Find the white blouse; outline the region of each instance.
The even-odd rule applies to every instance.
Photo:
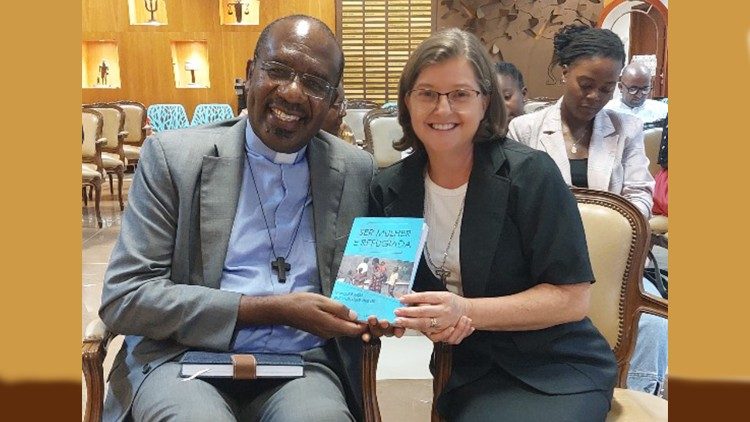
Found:
[[[461,224],[463,213],[463,206],[468,183],[454,189],[446,189],[434,183],[425,171],[425,191],[424,214],[425,222],[428,226],[428,234],[424,253],[428,266],[435,276],[439,278],[436,272],[437,268],[444,268],[450,272],[446,279],[446,286],[449,291],[459,295],[463,295],[461,279],[459,251]]]

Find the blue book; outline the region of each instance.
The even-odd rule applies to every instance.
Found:
[[[344,304],[356,312],[360,321],[366,321],[369,316],[374,315],[380,320],[395,322],[395,310],[403,306],[397,298],[411,291],[415,275],[427,235],[427,226],[422,218],[390,217],[359,217],[354,220],[335,282],[331,298]]]
[[[256,353],[251,354],[245,353],[215,352],[198,351],[187,351],[180,360],[181,366],[180,377],[249,379],[260,378],[295,378],[304,376],[304,362],[300,354]]]

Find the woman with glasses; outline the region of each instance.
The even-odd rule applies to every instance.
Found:
[[[507,117],[492,64],[477,37],[454,27],[431,36],[412,53],[401,76],[398,101],[399,120],[405,135],[394,145],[399,150],[414,148],[413,154],[380,172],[371,186],[371,214],[378,216],[423,216],[430,230],[414,283],[415,292],[400,298],[406,306],[397,310],[396,327],[418,329],[434,341],[454,344],[451,376],[437,403],[437,409],[447,420],[482,421],[603,420],[609,410],[617,369],[612,349],[586,316],[592,276],[583,229],[576,203],[550,157],[504,137]]]
[[[564,95],[556,104],[542,110],[516,118],[510,123],[508,137],[547,152],[556,163],[568,185],[607,191],[624,196],[638,208],[646,218],[650,218],[653,202],[654,180],[648,169],[649,161],[645,154],[642,120],[630,115],[603,108],[612,97],[625,61],[624,47],[618,36],[609,30],[578,26],[567,26],[560,30],[554,38],[554,54],[553,63],[562,66]],[[659,395],[667,369],[667,320],[653,315],[643,314],[640,319],[635,351],[632,359],[627,382],[629,388]],[[652,283],[646,281],[643,286],[647,292],[659,296],[658,291]]]

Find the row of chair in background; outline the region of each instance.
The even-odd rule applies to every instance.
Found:
[[[113,175],[117,176],[118,186],[118,197],[120,209],[124,209],[122,188],[125,169],[129,166],[135,167],[140,157],[140,148],[151,128],[146,124],[146,109],[142,104],[132,101],[119,101],[110,103],[95,103],[82,105],[82,159],[83,195],[85,206],[87,204],[85,187],[90,187],[93,192],[88,193],[89,199],[94,193],[97,223],[101,227],[102,221],[99,209],[100,199],[101,181],[97,182],[92,170],[100,174],[103,178],[108,175],[110,184],[110,192],[114,197]]]
[[[228,104],[198,104],[194,111],[192,120],[188,121],[187,113],[183,105],[179,104],[151,104],[147,110],[147,115],[154,132],[160,132],[166,130],[177,129],[207,124],[213,122],[231,119],[235,117],[233,110]]]
[[[401,159],[403,154],[393,148],[392,143],[403,136],[403,132],[398,120],[397,108],[392,103],[388,103],[382,107],[374,101],[353,99],[347,101],[347,113],[343,120],[351,129],[358,144],[373,154],[379,168],[385,167]],[[553,104],[557,100],[544,97],[527,100],[524,107],[526,112],[532,112]]]
[[[357,143],[362,148],[373,154],[379,168],[386,167],[402,158],[402,153],[393,148],[393,142],[401,138],[403,134],[402,128],[398,122],[397,110],[395,106],[382,107],[376,102],[368,100],[347,100],[347,112],[343,120],[351,129]]]

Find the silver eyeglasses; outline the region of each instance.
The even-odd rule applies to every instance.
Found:
[[[260,66],[263,71],[267,74],[270,79],[280,84],[285,84],[292,83],[295,78],[299,77],[300,84],[304,93],[309,96],[319,99],[323,99],[328,97],[335,88],[330,83],[320,77],[305,73],[301,73],[286,65],[275,61],[263,61]]]
[[[470,104],[473,100],[483,94],[480,91],[468,89],[458,89],[443,93],[428,89],[416,89],[406,92],[418,106],[426,108],[431,107],[435,107],[438,103],[441,96],[446,96],[451,107],[453,109],[464,107]]]

